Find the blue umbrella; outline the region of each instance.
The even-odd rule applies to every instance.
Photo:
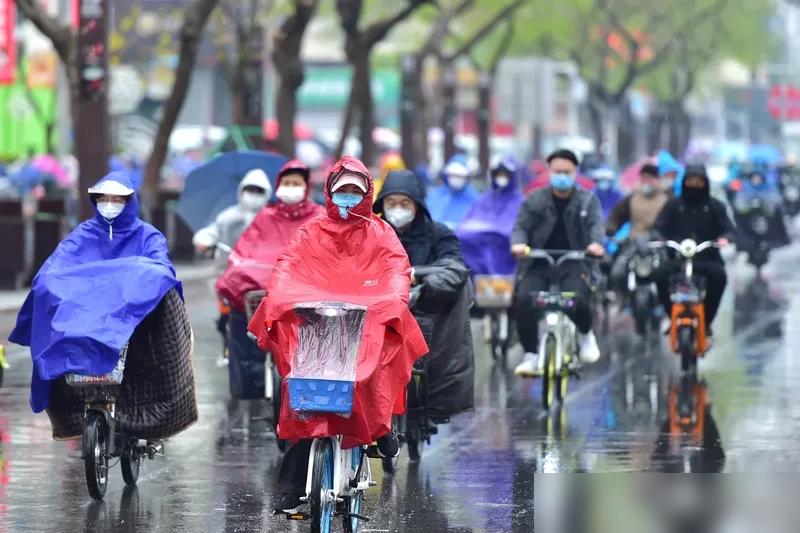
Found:
[[[275,188],[275,180],[280,169],[289,159],[278,154],[256,151],[240,151],[221,154],[191,171],[187,177],[185,186],[177,206],[177,212],[195,232],[211,223],[222,210],[237,203],[237,193],[239,182],[248,171],[257,168],[264,170]]]
[[[782,161],[782,156],[780,150],[774,146],[766,144],[754,144],[749,146],[748,151],[748,156],[749,160],[755,163],[759,163],[769,165],[776,165]]]

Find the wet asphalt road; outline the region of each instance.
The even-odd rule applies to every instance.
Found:
[[[366,514],[373,518],[362,531],[421,532],[532,532],[535,472],[725,471],[746,472],[800,471],[800,364],[792,347],[800,345],[800,287],[794,287],[796,273],[788,273],[798,256],[787,254],[769,286],[753,281],[749,270],[735,267],[716,328],[716,347],[700,365],[701,387],[708,399],[703,410],[703,430],[682,439],[669,438],[667,403],[670,389],[676,385],[677,361],[658,342],[641,344],[633,337],[631,319],[621,316],[614,321],[612,334],[603,340],[605,359],[573,385],[563,409],[547,414],[539,407],[540,383],[520,380],[492,364],[483,343],[478,340],[475,411],[455,417],[425,450],[421,463],[412,466],[403,456],[396,477],[382,477],[379,463],[372,466],[378,484],[368,495]],[[92,502],[86,491],[78,441],[52,442],[47,416],[31,414],[27,402],[30,367],[28,352],[18,347],[8,348],[12,367],[0,392],[0,533],[44,531],[142,531],[193,532],[307,531],[309,527],[271,516],[270,500],[280,458],[270,427],[257,404],[229,402],[226,370],[214,366],[220,342],[213,326],[215,309],[207,283],[195,282],[185,287],[197,342],[195,366],[200,422],[166,444],[166,457],[145,463],[137,488],[125,488],[118,469],[112,472],[105,503]],[[13,314],[0,314],[0,333],[5,338],[13,323]],[[521,356],[516,349],[510,356],[509,367]]]

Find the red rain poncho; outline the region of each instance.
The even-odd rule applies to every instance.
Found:
[[[391,416],[405,411],[405,391],[414,361],[429,351],[417,323],[408,308],[411,270],[407,256],[392,227],[372,213],[373,183],[366,167],[357,159],[345,157],[333,167],[325,186],[327,216],[316,217],[298,230],[297,235],[277,261],[267,289],[268,296],[258,309],[249,326],[250,331],[257,336],[259,347],[273,352],[280,376],[289,376],[297,344],[298,318],[293,309],[298,303],[320,301],[342,301],[367,307],[366,319],[357,361],[355,390],[352,414],[347,418],[332,414],[298,414],[290,409],[287,388],[283,386],[283,400],[278,432],[280,438],[292,441],[325,436],[344,435],[344,447],[368,444],[391,430]],[[351,210],[347,220],[342,219],[330,196],[331,183],[344,171],[356,173],[366,178],[369,189],[361,203]]]
[[[243,296],[249,291],[264,289],[277,259],[303,224],[323,212],[324,208],[307,199],[311,187],[306,188],[306,199],[296,204],[288,204],[280,202],[262,209],[251,224],[240,237],[229,259],[227,269],[215,284],[219,294],[228,301],[231,307],[240,311],[244,310]],[[293,160],[286,163],[278,174],[276,187],[280,186],[282,178],[289,173],[297,172],[303,174],[308,185],[309,169],[301,161]]]

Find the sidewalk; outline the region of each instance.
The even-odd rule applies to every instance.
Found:
[[[178,278],[184,283],[212,278],[215,274],[213,261],[209,260],[200,262],[179,264],[175,264]],[[7,290],[9,291],[0,290],[0,312],[8,312],[12,311],[16,312],[22,305],[27,295],[28,289],[19,291]]]

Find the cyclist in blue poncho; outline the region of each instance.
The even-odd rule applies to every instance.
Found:
[[[83,222],[62,241],[34,278],[31,290],[18,315],[16,326],[10,337],[11,341],[31,348],[33,371],[30,402],[33,410],[38,413],[48,406],[52,381],[65,374],[102,375],[112,370],[118,362],[120,353],[138,325],[161,301],[171,289],[182,290],[169,257],[166,239],[159,231],[139,218],[137,197],[128,174],[121,172],[112,172],[87,191],[96,209],[96,216]]]

